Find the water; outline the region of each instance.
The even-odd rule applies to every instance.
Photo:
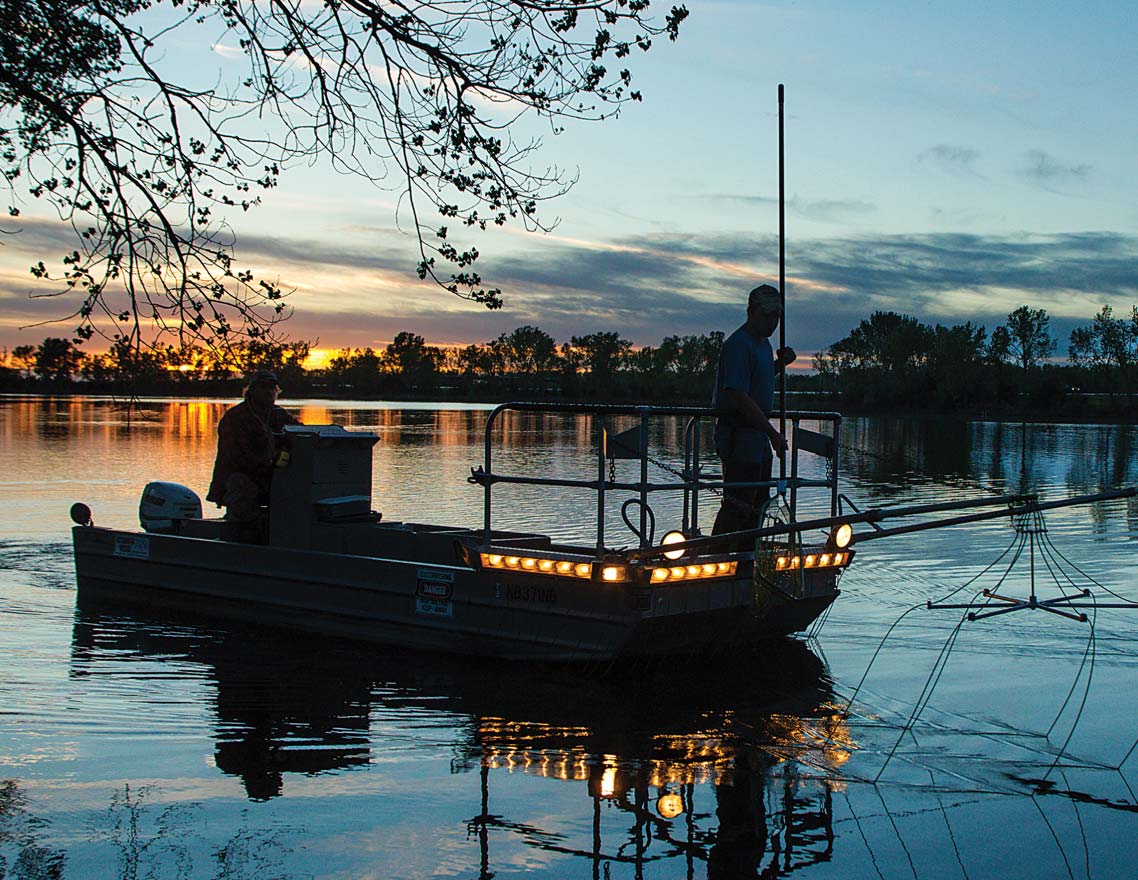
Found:
[[[37,878],[477,878],[522,876],[567,878],[808,877],[1138,877],[1128,845],[1138,831],[1135,671],[1138,613],[1102,608],[1092,626],[1036,611],[961,624],[961,612],[923,607],[959,588],[958,602],[987,586],[1018,596],[1030,588],[1026,564],[989,566],[1016,538],[1006,521],[989,522],[865,543],[842,583],[843,593],[815,637],[717,669],[667,662],[595,672],[449,659],[76,599],[66,508],[83,499],[99,524],[132,526],[142,483],[158,477],[204,489],[212,462],[213,430],[225,401],[154,401],[139,416],[106,400],[0,398],[0,877]],[[1035,491],[1050,499],[1137,482],[1132,426],[1009,425],[901,419],[852,419],[844,424],[843,491],[861,506],[982,496],[987,490]],[[306,423],[334,422],[377,431],[374,501],[387,518],[479,525],[482,494],[464,479],[482,459],[486,408],[301,402],[292,406]],[[1053,595],[1047,565],[1069,571],[1100,595],[1138,596],[1133,574],[1138,505],[1117,501],[1050,512],[1035,558],[1039,594]],[[518,416],[494,462],[564,474],[595,467],[583,423]],[[515,493],[496,508],[495,524],[582,537],[592,511],[570,492]],[[666,462],[676,437],[666,432],[652,438],[653,455]],[[633,543],[617,514],[609,517],[608,539]],[[659,528],[673,523],[679,511],[664,503]]]

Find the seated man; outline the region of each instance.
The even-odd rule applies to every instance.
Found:
[[[278,450],[276,437],[285,425],[302,424],[275,403],[280,390],[276,374],[268,370],[258,370],[251,375],[244,391],[244,400],[227,411],[218,424],[218,450],[207,500],[227,508],[226,518],[236,522],[252,522],[258,519],[261,506],[267,504],[273,469]]]

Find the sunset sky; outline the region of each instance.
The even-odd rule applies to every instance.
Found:
[[[665,335],[731,331],[742,320],[746,291],[757,282],[777,280],[777,83],[786,85],[788,341],[806,356],[841,338],[875,309],[896,310],[930,324],[981,323],[990,331],[1023,303],[1049,311],[1062,353],[1071,328],[1088,322],[1104,303],[1127,315],[1138,298],[1138,13],[1131,3],[995,3],[807,2],[780,4],[692,0],[678,43],[659,42],[632,67],[645,99],[606,124],[573,124],[563,135],[545,137],[544,162],[578,171],[580,183],[545,214],[561,221],[552,234],[490,233],[477,239],[483,276],[504,291],[506,308],[493,313],[416,280],[413,242],[394,222],[395,195],[340,176],[326,166],[292,169],[256,211],[234,219],[241,261],[295,289],[290,333],[328,348],[384,345],[401,329],[436,343],[484,342],[524,324],[536,324],[557,339],[615,329],[638,345],[656,345]],[[25,326],[68,310],[61,301],[30,300],[29,264],[71,250],[31,217],[23,235],[0,240],[0,347],[39,342],[45,335],[70,335],[71,325]],[[225,70],[225,45],[186,48]]]

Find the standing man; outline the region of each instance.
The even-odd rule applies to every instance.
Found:
[[[775,375],[796,359],[796,353],[789,347],[780,349],[776,358],[769,340],[782,316],[781,296],[777,288],[764,283],[749,293],[746,322],[725,340],[719,357],[713,406],[728,413],[719,417],[716,427],[716,450],[722,462],[725,483],[771,481],[773,458],[772,451],[782,458],[788,443],[769,418],[774,406]],[[758,527],[763,507],[770,498],[770,486],[726,488],[713,528],[713,535]]]
[[[244,392],[244,400],[227,411],[218,423],[218,442],[217,455],[207,500],[227,508],[226,519],[238,522],[252,522],[257,520],[262,505],[267,504],[273,469],[278,450],[276,436],[286,426],[301,423],[276,403],[280,388],[276,373],[269,370],[257,370],[250,376]]]

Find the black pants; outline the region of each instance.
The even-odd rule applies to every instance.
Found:
[[[758,527],[762,509],[771,496],[771,488],[767,486],[728,488],[724,490],[723,500],[712,530],[712,535],[745,530]],[[773,457],[761,462],[727,460],[723,462],[724,482],[751,482],[770,481],[772,474]]]

